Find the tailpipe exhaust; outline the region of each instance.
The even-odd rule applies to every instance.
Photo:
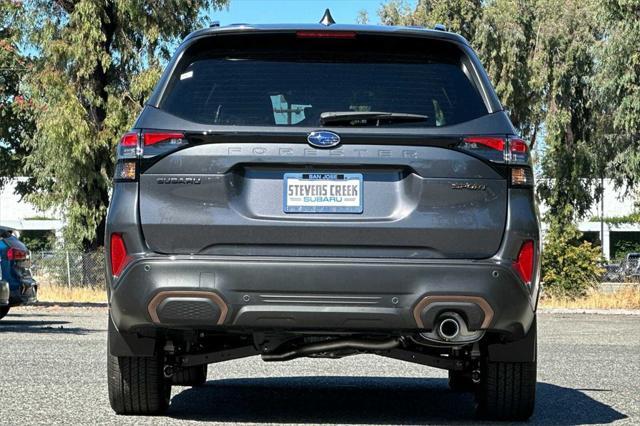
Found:
[[[430,331],[420,333],[419,336],[423,339],[439,344],[453,345],[468,344],[480,340],[484,334],[484,330],[469,330],[469,325],[463,316],[456,312],[452,311],[446,311],[437,315],[433,323],[433,327]]]
[[[437,331],[439,336],[444,340],[448,341],[455,340],[460,333],[460,324],[457,318],[451,317],[446,317],[440,321]]]

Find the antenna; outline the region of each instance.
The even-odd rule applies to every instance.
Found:
[[[324,14],[319,23],[328,26],[332,25],[336,23],[331,14],[330,10],[327,8],[324,13]]]

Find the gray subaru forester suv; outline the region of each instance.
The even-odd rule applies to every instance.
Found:
[[[336,358],[360,354],[373,354],[449,370],[449,386],[455,391],[474,391],[478,415],[494,419],[527,419],[533,412],[536,381],[536,311],[539,289],[540,241],[529,146],[519,138],[473,51],[463,37],[440,29],[342,25],[326,22],[313,25],[236,25],[203,29],[188,36],[178,49],[131,131],[125,134],[118,145],[114,188],[107,218],[106,250],[109,299],[108,382],[111,407],[120,414],[159,414],[168,408],[172,385],[197,386],[206,382],[208,364],[259,354],[264,361],[286,361],[301,357]]]

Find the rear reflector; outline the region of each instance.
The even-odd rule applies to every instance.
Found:
[[[14,248],[9,248],[7,251],[7,257],[9,261],[17,261],[26,260],[28,257],[28,252],[20,249]]]
[[[532,240],[526,240],[522,245],[518,254],[517,260],[514,263],[514,268],[520,277],[527,285],[531,285],[532,278],[533,274],[534,258],[534,244]]]
[[[328,39],[326,38],[335,39],[352,39],[356,38],[356,32],[340,31],[298,31],[295,35],[299,38],[317,38]]]
[[[117,233],[112,233],[110,241],[110,255],[111,271],[113,276],[119,276],[121,272],[129,261],[130,258],[127,252],[125,244],[121,234]]]

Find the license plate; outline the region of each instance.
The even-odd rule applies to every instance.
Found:
[[[363,182],[363,174],[349,173],[285,173],[284,178],[284,213],[363,213],[363,196],[362,192]]]

